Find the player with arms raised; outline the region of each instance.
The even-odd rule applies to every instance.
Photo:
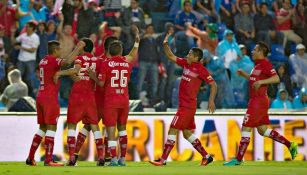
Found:
[[[297,152],[297,144],[294,142],[290,142],[276,131],[271,129],[268,127],[269,123],[268,108],[269,110],[269,99],[267,95],[267,89],[268,85],[281,82],[277,74],[272,65],[267,58],[266,58],[269,52],[268,46],[264,42],[259,42],[255,47],[252,52],[252,56],[255,62],[255,66],[250,75],[241,70],[238,70],[238,74],[243,77],[249,80],[249,87],[250,97],[246,114],[243,121],[241,139],[239,147],[236,158],[228,162],[224,163],[225,166],[231,166],[240,165],[246,150],[249,144],[252,129],[256,127],[259,134],[263,136],[268,137],[274,140],[287,146],[290,152],[293,160],[296,158]]]
[[[179,130],[183,131],[184,138],[190,142],[197,151],[201,154],[203,158],[201,162],[201,166],[205,166],[213,161],[213,159],[205,150],[201,144],[200,140],[196,138],[193,134],[193,130],[195,129],[195,125],[194,116],[196,111],[197,105],[197,94],[203,81],[210,85],[210,95],[208,105],[208,109],[211,114],[215,111],[215,105],[214,100],[216,95],[217,87],[215,82],[205,67],[200,62],[203,56],[202,50],[198,48],[192,48],[189,52],[186,59],[182,58],[178,58],[173,54],[168,45],[168,39],[170,35],[169,33],[165,38],[163,43],[165,52],[169,60],[170,60],[183,68],[183,73],[179,89],[179,108],[171,123],[166,143],[165,142],[163,153],[160,159],[149,162],[156,166],[161,166],[166,165],[166,161],[168,156],[175,144],[177,134]]]
[[[39,130],[34,136],[30,150],[29,155],[25,164],[35,166],[36,164],[34,157],[35,153],[43,138],[45,135],[45,149],[46,149],[44,166],[63,166],[63,164],[54,162],[52,159],[52,156],[54,144],[54,138],[56,130],[57,123],[60,113],[60,109],[58,101],[58,92],[60,84],[59,82],[54,83],[53,78],[56,73],[60,70],[60,68],[71,64],[76,58],[76,57],[83,48],[85,44],[83,41],[79,42],[74,50],[68,57],[63,59],[59,58],[61,51],[60,43],[57,41],[49,41],[48,44],[48,55],[41,60],[39,64],[40,86],[36,100],[37,116],[39,126]]]
[[[126,129],[126,125],[128,117],[129,109],[129,100],[128,83],[130,79],[130,75],[132,70],[132,63],[136,57],[138,51],[139,43],[139,33],[136,28],[137,32],[134,47],[127,56],[122,56],[123,48],[121,41],[115,41],[110,44],[109,49],[109,53],[112,58],[104,62],[98,72],[98,78],[93,73],[91,77],[96,81],[96,83],[100,86],[105,88],[104,102],[103,117],[103,122],[106,127],[109,141],[108,140],[108,145],[111,155],[111,159],[110,166],[125,166],[125,157],[127,149],[127,142],[128,142]],[[117,126],[119,135],[120,153],[120,157],[117,161],[116,151],[117,141],[116,142],[115,132]]]
[[[76,138],[75,139],[76,132],[76,128],[77,124],[81,121],[85,124],[90,125],[92,131],[94,136],[97,150],[98,158],[97,166],[104,166],[104,158],[102,134],[98,125],[99,120],[97,110],[95,99],[95,90],[94,92],[95,82],[88,76],[88,69],[91,68],[94,72],[96,71],[97,57],[94,57],[92,53],[93,49],[93,42],[88,38],[83,38],[82,41],[86,44],[82,51],[81,55],[77,57],[73,68],[66,70],[61,71],[57,73],[54,78],[56,82],[60,76],[70,76],[77,75],[81,81],[75,81],[71,90],[69,98],[67,117],[68,129],[67,145],[68,145],[69,160],[67,164],[69,166],[74,166],[76,163],[74,152],[75,154]]]

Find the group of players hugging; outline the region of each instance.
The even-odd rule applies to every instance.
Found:
[[[93,42],[88,38],[83,38],[66,58],[59,58],[61,47],[58,41],[49,41],[48,46],[48,55],[39,62],[40,85],[36,101],[37,111],[37,121],[40,128],[34,136],[26,163],[27,165],[36,166],[34,155],[43,138],[45,138],[45,166],[63,166],[63,163],[55,162],[52,157],[57,123],[60,113],[60,109],[58,100],[59,80],[60,76],[70,76],[74,82],[69,98],[67,117],[68,129],[67,143],[69,158],[66,166],[75,166],[78,158],[78,154],[89,132],[93,131],[98,157],[97,166],[104,166],[107,161],[109,166],[126,166],[125,157],[128,143],[126,128],[129,110],[129,100],[128,85],[132,68],[132,63],[137,56],[140,38],[137,33],[134,46],[128,55],[122,57],[123,44],[114,37],[108,37],[104,42],[105,52],[101,57],[92,56]],[[200,141],[193,133],[195,126],[194,118],[197,106],[197,94],[203,81],[210,85],[210,95],[208,103],[209,113],[214,113],[215,109],[214,101],[217,90],[217,86],[214,80],[202,63],[203,51],[198,48],[191,48],[186,58],[179,58],[174,55],[168,45],[169,33],[163,43],[165,53],[170,60],[183,68],[183,72],[179,92],[179,107],[176,114],[172,120],[161,158],[149,162],[156,166],[164,166],[171,151],[175,144],[177,132],[181,130],[185,139],[190,142],[193,146],[202,156],[201,166],[205,166],[213,161],[213,157],[207,153]],[[266,58],[269,50],[267,45],[260,42],[254,48],[252,55],[256,65],[250,74],[244,72],[240,70],[236,73],[249,80],[250,98],[247,111],[243,121],[241,139],[236,158],[223,164],[227,166],[240,165],[249,143],[252,129],[257,128],[259,134],[270,138],[287,146],[293,160],[297,154],[297,143],[289,141],[277,132],[269,128],[269,119],[268,115],[269,101],[267,94],[267,85],[279,82],[279,78],[271,64]],[[98,124],[101,118],[106,128],[106,134],[104,140]],[[84,125],[76,137],[76,126],[81,120]],[[61,68],[73,64],[75,67],[61,71]],[[115,134],[116,128],[118,132],[118,142]],[[117,156],[117,143],[119,143],[119,152]]]

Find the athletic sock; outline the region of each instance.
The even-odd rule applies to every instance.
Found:
[[[120,157],[124,157],[125,158],[127,150],[127,144],[128,140],[127,138],[127,134],[126,129],[125,131],[121,131],[119,132],[119,136],[120,152]]]
[[[277,131],[271,129],[267,129],[264,134],[264,136],[268,137],[274,140],[275,141],[276,141],[283,144],[289,148],[291,144],[289,140],[287,140],[284,136],[280,135]]]
[[[75,150],[75,154],[79,154],[79,152],[82,146],[85,141],[88,134],[88,131],[86,129],[82,128],[80,132],[78,134],[76,144]]]
[[[102,135],[100,131],[96,131],[93,133],[94,135],[96,146],[98,156],[98,160],[104,160],[104,147],[103,142]]]
[[[247,132],[243,131],[242,134],[242,135],[239,148],[236,158],[238,161],[242,161],[243,157],[250,142],[250,138],[251,132]]]
[[[116,148],[117,142],[115,141],[110,141],[109,139],[108,144],[108,145],[110,152],[111,159],[112,158],[116,158],[116,154],[117,156],[116,152]]]
[[[197,138],[192,134],[187,140],[191,143],[196,150],[201,154],[203,158],[207,158],[208,153],[206,151],[202,145],[199,139]]]
[[[54,146],[54,141],[55,131],[47,130],[45,138],[45,162],[48,163],[52,161],[53,150]]]
[[[164,163],[166,161],[171,151],[175,144],[176,136],[177,135],[168,135],[167,141],[166,142],[164,146],[163,153],[161,157],[161,159]]]
[[[30,151],[28,157],[29,159],[34,160],[35,153],[41,142],[43,137],[45,136],[45,132],[39,129],[35,135],[34,135],[31,146]]]
[[[67,145],[69,155],[69,159],[70,161],[74,161],[75,159],[74,155],[75,151],[76,143],[75,132],[76,134],[75,130],[68,130]]]

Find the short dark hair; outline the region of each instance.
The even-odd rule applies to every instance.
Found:
[[[34,30],[35,30],[37,26],[37,22],[36,22],[32,20],[28,22],[27,21],[28,26]]]
[[[190,49],[193,51],[194,57],[195,55],[198,59],[199,62],[203,57],[203,51],[199,48],[193,47],[195,48]]]
[[[155,26],[151,23],[152,24],[147,24],[145,27],[145,29],[148,29],[149,27],[153,27]]]
[[[59,41],[53,40],[51,41],[49,41],[48,44],[48,54],[53,54],[54,52],[60,45]]]
[[[85,47],[82,49],[86,52],[91,53],[94,47],[92,40],[88,38],[82,38],[81,40],[85,43]]]
[[[110,36],[106,38],[104,42],[104,49],[107,50],[109,49],[110,44],[114,41],[118,40],[117,37],[113,36]]]
[[[110,44],[109,49],[109,53],[111,56],[115,56],[120,54],[121,53],[123,49],[122,42],[118,41],[114,41]]]
[[[262,2],[260,5],[260,9],[261,8],[264,6],[268,7],[268,4],[266,2]]]
[[[270,49],[266,43],[263,42],[259,42],[256,44],[260,47],[259,48],[262,52],[265,57],[267,57],[270,51]]]
[[[183,4],[185,6],[187,4],[191,4],[190,0],[185,0]]]

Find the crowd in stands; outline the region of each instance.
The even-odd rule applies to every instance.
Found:
[[[307,56],[306,52],[307,40],[307,0],[111,0],[0,0],[0,89],[2,103],[8,104],[9,93],[14,98],[21,95],[35,97],[39,83],[37,66],[40,61],[47,53],[47,42],[53,40],[59,40],[63,51],[60,57],[64,57],[71,52],[78,40],[84,37],[89,37],[95,44],[94,56],[101,56],[105,50],[103,43],[108,36],[114,36],[123,42],[125,55],[133,47],[135,33],[132,26],[137,26],[141,32],[141,38],[138,57],[134,67],[129,85],[130,99],[140,99],[142,107],[178,108],[178,89],[182,70],[177,66],[168,60],[164,52],[162,42],[167,32],[173,34],[169,39],[170,46],[177,57],[185,57],[191,47],[200,47],[204,53],[203,63],[217,82],[218,90],[216,101],[217,108],[246,108],[249,96],[248,89],[248,81],[238,76],[237,71],[241,69],[248,73],[252,70],[254,63],[251,57],[251,52],[257,41],[263,41],[271,47],[269,58],[279,75],[281,80],[280,84],[269,87],[269,96],[271,100],[271,107],[285,110],[307,108]],[[73,81],[68,77],[62,78],[59,97],[62,107],[67,106],[68,98]],[[198,102],[198,108],[206,108],[209,93],[208,86],[204,85],[199,93]],[[19,75],[23,79],[11,78]],[[16,94],[11,94],[15,88]],[[16,86],[21,85],[21,89]]]

